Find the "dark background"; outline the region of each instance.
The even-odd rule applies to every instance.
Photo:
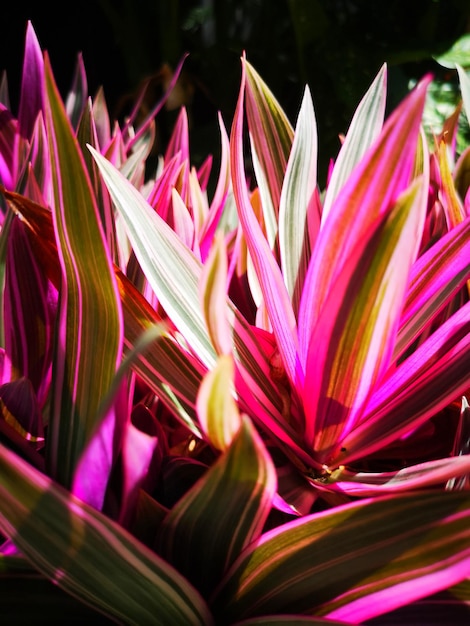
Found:
[[[466,0],[101,0],[86,1],[61,4],[53,2],[10,2],[4,7],[0,40],[0,68],[7,71],[12,108],[16,107],[21,71],[26,23],[31,20],[42,49],[48,51],[58,87],[64,95],[71,84],[78,52],[82,52],[91,96],[101,84],[112,116],[118,118],[123,115],[144,79],[154,76],[147,103],[149,107],[160,98],[162,90],[160,71],[163,62],[174,68],[185,52],[190,52],[184,66],[188,96],[186,102],[190,116],[193,158],[196,164],[218,149],[217,110],[222,112],[226,126],[230,127],[239,87],[241,54],[244,49],[248,58],[272,90],[294,125],[305,84],[309,84],[313,96],[318,126],[321,158],[320,171],[324,173],[329,158],[336,155],[339,146],[338,135],[346,130],[355,107],[383,63],[389,64],[388,108],[394,107],[408,91],[410,82],[431,71],[437,79],[449,80],[449,72],[437,64],[433,57],[444,52],[462,35],[470,31],[470,2]],[[176,113],[164,112],[158,117],[161,146],[166,142]]]

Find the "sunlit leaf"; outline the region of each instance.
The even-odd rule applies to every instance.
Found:
[[[216,616],[229,614],[238,620],[259,615],[296,613],[321,616],[360,623],[448,587],[467,578],[470,565],[470,497],[468,493],[431,492],[397,497],[387,497],[345,505],[323,513],[310,515],[288,523],[264,534],[260,541],[249,546],[235,563],[222,582],[213,606]]]
[[[201,264],[166,223],[160,218],[137,190],[103,157],[91,148],[118,210],[124,219],[136,255],[163,307],[189,346],[208,370],[215,365],[216,354],[209,338],[200,303],[199,287]],[[234,353],[237,367],[237,390],[241,407],[255,418],[259,417],[261,425],[312,462],[312,458],[298,445],[299,435],[286,423],[282,413],[282,401],[278,389],[272,385],[269,379],[270,364],[269,357],[260,345],[251,326],[229,301],[227,314],[232,333]]]
[[[457,63],[456,67],[458,74],[460,85],[464,109],[467,116],[467,120],[470,120],[470,78],[468,74],[462,66]],[[467,42],[470,37],[467,37]]]
[[[465,392],[470,385],[470,301],[456,312],[388,376],[371,398],[359,425],[342,442],[344,450],[338,462],[347,462],[377,450],[422,424],[429,418]]]
[[[231,188],[230,165],[229,161],[230,155],[229,139],[220,112],[218,118],[221,137],[221,157],[220,170],[215,191],[210,205],[209,212],[200,237],[201,258],[205,260],[211,245],[214,234],[219,225],[228,195]]]
[[[246,76],[244,63],[240,91],[231,133],[231,154],[232,184],[239,217],[246,240],[251,259],[253,263],[272,327],[277,341],[282,361],[288,377],[295,387],[303,378],[297,362],[296,322],[289,295],[284,283],[281,271],[264,235],[251,205],[245,177],[243,151],[243,119],[245,82]]]
[[[319,234],[309,267],[301,302],[298,321],[301,357],[304,364],[308,352],[314,327],[330,291],[334,290],[336,281],[344,269],[346,261],[353,251],[363,244],[375,221],[389,212],[399,197],[411,182],[414,171],[417,148],[420,137],[420,127],[427,86],[430,80],[428,75],[388,118],[378,138],[369,149],[356,167],[339,193]]]
[[[409,347],[426,325],[430,323],[468,279],[470,271],[470,218],[466,218],[464,221],[447,232],[429,249],[416,260],[411,269],[409,285],[407,289],[406,300],[400,322],[400,326],[394,350],[394,359],[398,358]]]
[[[287,288],[293,302],[294,310],[297,311],[301,292],[312,248],[320,226],[321,210],[317,186],[317,134],[316,121],[310,91],[306,88],[297,122],[293,143],[287,166],[280,199],[279,218],[279,245],[282,271]]]
[[[461,223],[466,216],[462,202],[456,191],[451,170],[451,166],[449,162],[448,151],[445,143],[441,142],[438,151],[438,155],[441,178],[441,183],[439,191],[439,197],[443,205],[448,223],[449,229],[454,228],[457,224]]]
[[[221,234],[216,234],[208,257],[202,270],[200,281],[200,293],[201,305],[211,341],[217,354],[232,354],[232,339],[231,332],[227,317],[227,288],[228,284],[227,277],[227,252],[225,242]]]
[[[254,153],[255,168],[258,164],[260,179],[259,183],[262,194],[266,200],[263,207],[267,226],[268,237],[271,242],[275,232],[281,191],[294,133],[291,125],[278,101],[254,67],[243,56],[242,60],[243,72],[246,77],[246,106],[247,120]]]
[[[133,367],[164,401],[188,426],[196,434],[200,434],[191,416],[191,407],[195,408],[195,400],[201,379],[206,369],[200,361],[169,334],[165,334],[151,344],[147,351],[133,362]],[[37,259],[44,271],[55,287],[60,287],[59,264],[52,223],[52,216],[50,211],[20,195],[2,190],[10,205],[28,227],[31,244]],[[152,326],[161,322],[161,318],[124,274],[115,266],[115,272],[123,309],[125,351],[133,350],[143,334]]]
[[[387,67],[385,63],[357,107],[345,138],[337,157],[326,191],[323,205],[322,220],[324,222],[337,195],[346,182],[354,167],[358,164],[365,153],[377,138],[382,128],[385,115]]]
[[[411,490],[422,489],[436,485],[440,486],[453,479],[459,478],[470,473],[470,454],[429,461],[416,465],[411,465],[405,468],[392,472],[362,472],[356,473],[343,468],[338,474],[337,478],[331,482],[331,488],[349,496],[360,497],[367,497],[389,493],[402,493]]]
[[[234,364],[230,354],[220,356],[214,368],[205,375],[198,393],[197,410],[200,424],[212,445],[219,450],[225,450],[231,442],[241,425],[241,417],[234,396]]]
[[[375,229],[370,231],[370,238],[353,252],[336,284],[336,288],[330,292],[312,335],[307,364],[304,403],[306,414],[306,435],[323,463],[329,464],[338,452],[343,440],[353,428],[363,412],[363,408],[375,386],[389,366],[411,266],[417,254],[417,234],[422,230],[426,208],[426,186],[422,180],[417,182],[400,199],[391,213],[378,221]]]
[[[199,303],[198,280],[201,269],[200,263],[174,232],[150,206],[136,188],[127,182],[107,160],[90,147],[91,151],[99,166],[101,172],[120,214],[125,222],[127,231],[134,251],[147,278],[162,305],[188,342],[202,360],[209,367],[215,363],[215,354],[206,331]]]
[[[466,33],[456,40],[448,50],[438,56],[434,57],[438,63],[447,68],[452,69],[461,66],[463,70],[470,67],[470,34]]]

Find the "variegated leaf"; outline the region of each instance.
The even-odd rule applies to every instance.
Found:
[[[436,316],[464,284],[468,280],[470,273],[470,217],[465,220],[440,237],[437,242],[416,260],[411,269],[409,284],[407,288],[406,300],[400,322],[400,326],[394,350],[393,360],[398,359],[424,329]]]
[[[321,209],[317,185],[317,154],[318,146],[316,120],[310,91],[306,87],[296,127],[295,133],[281,192],[279,214],[279,244],[282,273],[295,310],[297,311],[304,280],[312,248],[320,226]]]
[[[417,150],[420,139],[420,127],[427,86],[431,79],[427,75],[420,84],[397,108],[387,120],[380,135],[355,168],[337,196],[326,220],[320,231],[309,267],[302,296],[298,320],[301,358],[304,365],[309,349],[313,330],[329,293],[333,291],[350,254],[367,240],[368,235],[376,220],[390,212],[398,198],[408,187],[413,177]]]
[[[74,470],[97,422],[99,404],[111,385],[122,350],[122,315],[113,266],[106,247],[96,205],[82,157],[65,112],[51,69],[47,55],[45,61],[46,91],[46,120],[54,188],[54,208],[52,212],[62,277],[57,325],[57,337],[54,358],[52,405],[47,450],[48,464],[52,475],[63,484],[70,486]],[[108,458],[111,463],[114,451],[110,448]],[[117,441],[107,443],[111,447],[117,445]]]
[[[310,515],[288,523],[264,534],[260,540],[252,544],[244,551],[223,580],[213,603],[215,617],[230,614],[234,621],[264,615],[298,613],[360,623],[458,583],[466,578],[470,570],[470,498],[469,493],[431,492],[367,500],[340,506],[326,512]]]
[[[365,405],[375,386],[389,366],[411,266],[417,254],[417,241],[423,225],[426,208],[426,187],[421,179],[400,199],[391,213],[378,221],[368,240],[364,240],[347,261],[334,289],[330,292],[312,335],[307,365],[304,399],[306,418],[305,435],[322,463],[335,465],[335,457],[343,446],[342,441],[354,428],[361,416]]]
[[[230,444],[241,425],[241,417],[234,396],[234,366],[232,357],[229,353],[220,356],[214,368],[208,372],[202,382],[198,393],[197,410],[199,421],[202,429],[213,446],[219,450],[225,450]]]
[[[246,92],[246,105],[247,119],[252,145],[254,164],[257,168],[261,195],[264,201],[265,220],[267,227],[268,239],[272,242],[277,230],[276,224],[283,181],[294,135],[292,127],[277,99],[253,66],[242,56],[242,70],[247,79],[243,87]]]
[[[359,424],[355,428],[342,442],[343,449],[338,459],[339,463],[349,463],[354,459],[366,456],[372,453],[412,431],[466,391],[470,385],[470,303],[467,303],[445,322],[386,378],[370,399]]]
[[[103,157],[91,148],[118,210],[124,221],[140,264],[166,312],[189,346],[208,370],[215,365],[216,355],[209,338],[199,299],[199,283],[202,265],[173,231],[158,215],[135,188]],[[261,425],[299,453],[301,458],[308,459],[310,464],[316,462],[299,446],[300,436],[286,421],[282,413],[283,402],[280,392],[269,380],[270,361],[255,335],[251,326],[229,301],[227,315],[232,331],[233,344],[237,373],[236,387],[242,409],[260,421]]]
[[[324,222],[330,211],[335,198],[348,179],[355,166],[359,163],[366,152],[378,137],[382,128],[385,114],[386,94],[387,67],[384,63],[356,110],[337,158],[325,193],[322,215],[322,222]]]
[[[232,184],[239,217],[250,255],[263,296],[270,322],[277,341],[282,363],[286,371],[288,378],[294,387],[300,386],[303,381],[303,376],[298,363],[296,329],[296,321],[289,295],[287,290],[279,267],[253,210],[248,192],[244,168],[243,147],[243,129],[244,97],[246,76],[244,63],[240,91],[231,133],[231,154]]]
[[[276,474],[270,458],[261,439],[249,420],[245,418],[232,443],[196,484],[171,510],[160,528],[158,540],[158,551],[192,582],[206,596],[211,593],[225,572],[246,545],[258,538],[269,513],[276,488]]]

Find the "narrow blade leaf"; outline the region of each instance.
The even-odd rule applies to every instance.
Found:
[[[46,56],[45,70],[47,99],[46,118],[53,177],[54,195],[53,219],[62,273],[59,308],[58,335],[54,360],[54,386],[48,447],[49,466],[53,476],[66,485],[70,485],[74,469],[96,424],[98,404],[111,385],[122,351],[122,315],[113,268],[105,243],[96,205],[84,164],[53,77],[49,61]]]

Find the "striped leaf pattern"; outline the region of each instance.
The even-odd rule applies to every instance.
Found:
[[[260,540],[247,548],[223,580],[214,602],[215,615],[228,614],[239,620],[257,615],[294,613],[321,616],[359,623],[446,588],[465,579],[470,570],[470,497],[468,493],[429,492],[396,497],[386,497],[337,507],[330,511],[296,520],[264,534]]]
[[[261,439],[246,417],[231,444],[193,488],[171,510],[160,528],[157,546],[159,553],[170,562],[206,595],[210,594],[220,580],[224,572],[232,563],[244,547],[259,536],[269,513],[276,488],[276,477],[274,467]]]
[[[73,473],[97,423],[99,403],[111,385],[122,350],[122,315],[114,272],[105,243],[96,205],[82,158],[64,109],[46,56],[45,72],[47,101],[46,116],[54,191],[53,223],[57,241],[62,277],[60,288],[57,335],[54,358],[52,409],[47,451],[50,474],[65,485],[71,486]],[[114,458],[112,448],[108,458]]]

